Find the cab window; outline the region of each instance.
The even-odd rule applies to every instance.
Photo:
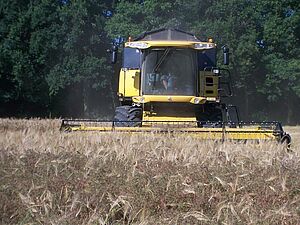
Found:
[[[134,69],[140,69],[141,51],[139,49],[131,48],[124,48],[123,55],[123,68]]]
[[[204,68],[211,68],[216,66],[216,49],[214,48],[210,49],[209,49],[201,51],[198,52],[198,60],[199,70],[204,70]]]

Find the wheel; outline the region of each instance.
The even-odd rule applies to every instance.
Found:
[[[291,148],[291,136],[288,134],[284,134],[281,139],[280,142],[282,144],[286,146],[287,150],[288,151],[292,151]]]
[[[222,127],[222,110],[220,105],[216,104],[203,104],[197,109],[196,116],[198,123],[198,127]]]
[[[131,106],[118,106],[120,107],[116,107],[115,112],[114,122],[114,126],[119,127],[136,127],[141,126],[142,113],[142,109],[137,107]]]

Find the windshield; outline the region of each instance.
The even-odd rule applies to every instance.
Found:
[[[142,65],[142,69],[143,81],[142,79],[143,94],[148,95],[194,95],[196,87],[195,88],[195,83],[197,68],[197,58],[196,51],[192,49],[182,48],[154,48],[145,50]]]

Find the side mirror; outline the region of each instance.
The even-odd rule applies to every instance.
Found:
[[[111,63],[114,64],[117,62],[118,47],[115,45],[112,47],[112,54]]]
[[[229,65],[229,49],[226,45],[222,47],[223,51],[223,64],[225,65]]]

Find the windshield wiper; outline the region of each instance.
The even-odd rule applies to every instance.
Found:
[[[160,57],[152,72],[152,73],[157,72],[158,69],[170,51],[170,48],[166,48],[164,51],[163,55]]]

